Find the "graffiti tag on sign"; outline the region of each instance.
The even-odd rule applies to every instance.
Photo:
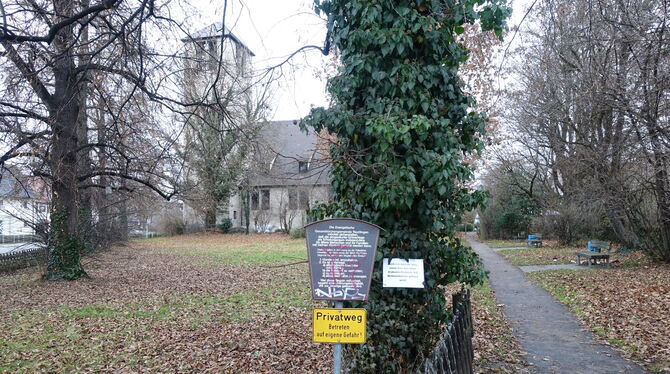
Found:
[[[318,221],[306,226],[306,233],[312,292],[313,299],[336,300],[367,300],[380,228],[375,225],[359,220],[343,218]]]

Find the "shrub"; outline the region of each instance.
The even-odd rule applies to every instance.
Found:
[[[233,227],[235,228],[230,228],[227,232],[227,233],[232,234],[244,234],[246,233],[246,229],[243,227]]]
[[[293,239],[305,238],[305,232],[304,228],[296,228],[291,230],[289,236]]]
[[[481,213],[481,234],[484,239],[507,239],[516,237],[521,233],[529,232],[533,219],[541,213],[542,209],[539,205],[538,201],[542,200],[543,193],[541,189],[530,187],[533,176],[523,169],[507,169],[501,165],[491,171],[485,178],[489,197],[486,208]],[[540,227],[535,227],[533,231],[544,232]],[[532,190],[532,197],[527,194],[527,190]]]
[[[571,203],[565,202],[556,205],[553,209],[545,211],[543,215],[534,219],[532,227],[533,231],[543,232],[553,238],[558,240],[560,244],[575,245],[582,241],[597,238],[604,240],[612,238],[612,234],[608,232],[609,221],[606,218],[604,210],[596,204],[584,201],[577,203]]]
[[[168,216],[162,223],[161,227],[163,232],[168,235],[172,236],[173,235],[180,235],[184,234],[185,230],[185,225],[182,219],[178,217],[172,216]]]
[[[218,227],[223,233],[227,233],[231,230],[232,226],[232,222],[230,218],[224,218],[220,224],[219,223]]]

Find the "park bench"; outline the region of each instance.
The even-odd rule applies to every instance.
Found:
[[[527,244],[528,248],[538,248],[542,247],[542,235],[540,234],[531,234],[533,235],[528,235]]]
[[[610,267],[610,259],[611,243],[606,241],[593,240],[589,242],[588,249],[590,250],[584,251],[576,252],[577,256],[577,265],[581,265],[581,258],[584,257],[587,259],[587,264],[589,268],[598,260],[606,260],[607,267]]]

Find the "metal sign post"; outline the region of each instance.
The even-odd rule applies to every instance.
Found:
[[[340,374],[341,372],[342,350],[342,344],[335,344],[334,346],[333,359],[333,373],[336,374]],[[335,302],[335,307],[338,308],[343,308],[343,304],[340,300]]]
[[[380,227],[360,220],[348,218],[336,218],[311,223],[305,227],[313,299],[335,301],[336,315],[331,314],[334,310],[315,309],[313,313],[313,342],[334,343],[333,360],[333,373],[340,374],[342,365],[342,342],[350,344],[365,344],[365,323],[366,317],[364,309],[343,309],[343,300],[367,300],[371,281]],[[333,321],[333,323],[324,323],[324,321]]]

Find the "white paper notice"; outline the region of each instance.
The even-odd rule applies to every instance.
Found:
[[[406,288],[424,288],[424,272],[423,259],[409,259],[409,260],[397,258],[391,259],[389,264],[389,259],[385,258],[383,260],[383,287]]]

